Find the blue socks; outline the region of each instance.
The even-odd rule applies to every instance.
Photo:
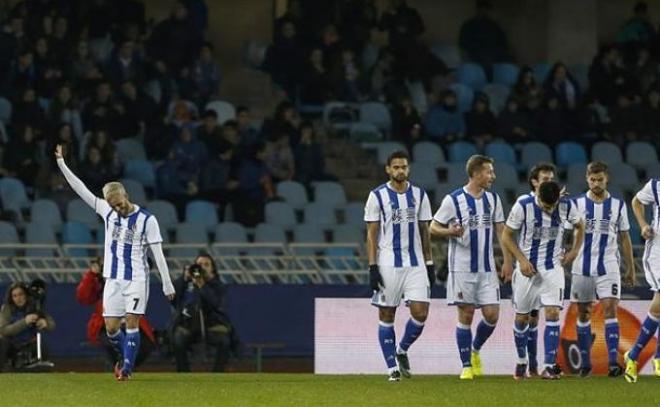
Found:
[[[636,361],[638,358],[641,351],[646,345],[651,338],[656,333],[660,321],[654,317],[652,315],[648,314],[641,327],[639,335],[636,342],[633,347],[630,351],[628,355],[629,358]]]
[[[537,359],[537,353],[538,331],[538,325],[529,325],[527,332],[527,352],[529,360],[529,367],[533,369],[537,368],[538,364]]]
[[[418,338],[421,334],[424,328],[424,323],[418,321],[411,317],[407,322],[403,338],[402,338],[397,351],[399,353],[403,353],[407,352],[410,347]]]
[[[456,339],[458,347],[459,353],[463,367],[471,367],[472,334],[470,326],[462,324],[459,322],[456,327]]]
[[[517,322],[514,322],[514,340],[518,357],[518,364],[527,364],[528,362],[527,356],[529,335],[528,329],[528,325]]]
[[[139,350],[140,344],[140,336],[139,329],[138,328],[134,329],[127,329],[124,344],[123,361],[122,374],[130,375],[134,366],[136,357]]]
[[[387,365],[388,369],[392,370],[396,368],[395,349],[395,337],[394,324],[380,321],[378,334],[382,352],[384,358]]]
[[[545,356],[544,361],[545,367],[552,366],[556,363],[556,356],[559,344],[560,338],[559,339],[560,331],[560,321],[546,321],[546,325],[544,335]]]
[[[473,347],[477,352],[481,349],[483,345],[493,332],[495,328],[494,324],[492,325],[486,321],[482,319],[478,325],[476,331],[475,340],[474,338]]]
[[[620,336],[618,320],[615,318],[610,319],[605,319],[605,337],[608,353],[608,364],[612,366],[617,364],[618,349]]]
[[[591,325],[590,321],[583,322],[578,320],[577,323],[577,341],[581,359],[581,368],[591,368],[591,339],[592,341]]]
[[[120,355],[124,355],[123,350],[124,346],[125,336],[124,332],[120,329],[112,336],[106,332],[106,334],[108,341],[113,347],[116,352]]]

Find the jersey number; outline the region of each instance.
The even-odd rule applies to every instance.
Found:
[[[135,298],[133,299],[134,303],[133,310],[137,310],[137,309],[139,302],[139,298]]]
[[[617,296],[618,294],[618,285],[616,284],[612,284],[612,295]]]

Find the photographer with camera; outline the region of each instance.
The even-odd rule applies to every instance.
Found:
[[[174,285],[176,293],[172,305],[176,311],[171,328],[171,341],[174,347],[177,372],[191,372],[188,356],[188,351],[192,344],[201,343],[216,348],[212,369],[215,373],[223,371],[230,354],[238,349],[238,340],[228,316],[223,310],[224,288],[218,277],[215,262],[209,254],[201,254],[196,258],[194,264],[185,268],[183,275],[174,281]]]
[[[101,257],[91,260],[89,268],[83,276],[76,289],[76,298],[81,305],[94,305],[94,310],[87,324],[87,340],[94,345],[102,345],[106,351],[107,355],[113,366],[117,363],[121,361],[121,355],[113,344],[109,342],[104,323],[102,297],[103,299],[104,280],[102,275],[103,263]],[[147,358],[152,351],[156,346],[156,339],[153,328],[149,323],[145,316],[139,319],[140,344],[140,348],[136,357],[135,366],[140,366]]]
[[[55,329],[55,320],[41,308],[45,297],[45,283],[41,280],[36,280],[29,286],[23,283],[13,283],[6,292],[5,300],[0,311],[0,370],[4,369],[7,359],[12,360],[13,368],[22,368],[37,361],[38,350],[37,337],[38,332],[51,331]]]

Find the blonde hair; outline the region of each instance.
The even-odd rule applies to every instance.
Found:
[[[119,182],[110,182],[105,184],[102,190],[103,195],[106,200],[107,200],[110,195],[118,194],[122,194],[127,197],[128,197],[128,195],[123,185]]]

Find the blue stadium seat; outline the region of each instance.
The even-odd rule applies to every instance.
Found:
[[[147,198],[145,190],[143,185],[139,182],[135,180],[131,179],[124,178],[119,181],[124,187],[128,195],[130,201],[137,204],[141,206],[145,206],[147,202]]]
[[[23,182],[18,179],[10,177],[5,177],[0,179],[0,199],[4,208],[15,211],[20,217],[22,209],[26,209],[30,207],[30,202],[27,196],[27,193]]]
[[[18,233],[13,223],[8,222],[4,221],[0,221],[0,244],[18,244],[19,240]],[[16,255],[16,251],[13,249],[0,249],[0,257],[12,257]]]
[[[636,141],[638,142],[630,142],[626,148],[626,162],[631,165],[639,169],[646,168],[658,162],[658,155],[655,146],[647,142]]]
[[[343,185],[337,182],[330,181],[314,182],[314,202],[320,202],[326,205],[334,205],[335,208],[345,205],[347,201],[345,191]]]
[[[378,127],[372,123],[362,122],[356,122],[349,125],[350,137],[351,141],[356,143],[369,142],[378,142],[382,140],[383,136]]]
[[[449,86],[449,88],[455,92],[457,99],[457,104],[460,112],[464,113],[471,109],[474,97],[474,90],[468,86],[464,85],[460,83],[456,83]]]
[[[465,141],[457,141],[448,145],[448,157],[450,163],[463,163],[473,155],[478,153],[476,146],[473,143]]]
[[[125,162],[123,170],[124,177],[130,179],[138,181],[144,186],[150,188],[155,187],[155,181],[156,177],[153,165],[148,160],[134,159]]]
[[[248,241],[247,232],[242,224],[234,222],[224,222],[217,225],[215,231],[215,242],[222,243],[247,243]]]
[[[63,224],[62,231],[62,244],[85,245],[94,243],[91,231],[87,224],[75,221],[73,222],[70,221]],[[91,250],[79,248],[75,248],[66,251],[69,256],[76,257],[87,257],[91,255]]]
[[[410,81],[406,81],[406,87],[411,100],[412,104],[422,116],[428,109],[428,103],[427,96],[424,84],[421,80],[417,81],[412,81],[408,80]]]
[[[467,177],[465,162],[461,163],[453,163],[446,166],[447,174],[447,183],[450,189],[448,192],[450,192],[454,189],[458,188],[466,183],[468,178]]]
[[[25,244],[50,244],[54,245],[58,244],[57,238],[52,224],[38,221],[36,222],[32,221],[25,226]],[[32,248],[26,250],[26,256],[31,257],[52,257],[56,256],[56,250],[50,249],[44,249]]]
[[[552,67],[549,63],[545,62],[535,64],[532,69],[535,79],[538,84],[543,84]]]
[[[553,161],[552,150],[546,144],[539,142],[528,142],[523,145],[521,155],[521,163],[524,168],[530,168],[536,164],[540,162],[547,162],[552,163]]]
[[[618,145],[610,142],[602,141],[594,143],[591,149],[591,161],[602,161],[608,163],[623,162],[622,152]]]
[[[218,217],[216,207],[212,202],[203,200],[195,200],[190,202],[186,205],[185,216],[185,223],[194,224],[205,228],[207,232],[213,231],[218,223]]]
[[[154,200],[149,202],[146,206],[147,209],[157,220],[161,229],[166,231],[173,230],[179,222],[176,209],[174,205],[171,202],[163,200]]]
[[[586,151],[582,145],[578,143],[574,142],[566,141],[568,142],[562,142],[557,145],[555,151],[555,161],[557,165],[561,167],[565,167],[571,164],[576,163],[587,163],[587,155]]]
[[[389,141],[384,142],[376,143],[369,145],[377,148],[377,160],[379,164],[385,165],[389,156],[396,151],[402,151],[407,152],[405,145],[399,142]]]
[[[412,154],[412,158],[414,162],[430,162],[436,164],[438,164],[446,161],[444,152],[442,148],[437,144],[433,142],[427,141],[421,141],[416,143],[413,147]]]
[[[0,96],[0,121],[5,124],[9,124],[11,122],[12,110],[12,105],[10,101],[6,98]]]
[[[303,208],[309,201],[306,189],[304,185],[295,181],[287,181],[289,180],[279,182],[276,187],[277,195],[290,205],[295,209]]]
[[[90,229],[95,230],[99,227],[100,218],[91,207],[86,204],[82,199],[75,199],[68,202],[66,212],[66,220],[69,222],[75,222],[82,223],[88,226]]]
[[[508,190],[513,192],[517,190],[519,183],[518,174],[515,168],[512,164],[504,162],[496,162],[495,167],[495,172],[497,177],[495,183],[495,187],[501,190]],[[504,193],[499,195],[504,196]]]
[[[146,160],[146,154],[143,143],[138,140],[134,138],[124,138],[120,139],[116,142],[116,149],[119,159],[124,162],[131,160]]]
[[[343,214],[344,224],[348,224],[356,226],[360,228],[364,228],[364,212],[365,202],[349,202],[344,206],[343,210]],[[367,199],[365,193],[365,200]]]
[[[487,96],[489,101],[490,109],[495,115],[499,115],[501,111],[505,108],[507,99],[509,98],[510,90],[507,86],[499,84],[488,84],[482,88],[482,92]]]
[[[457,68],[456,72],[457,82],[464,85],[468,86],[474,90],[480,90],[487,84],[487,79],[484,71],[482,67],[475,63],[468,62],[462,64]]]
[[[497,63],[493,65],[493,83],[504,85],[508,87],[512,87],[516,84],[520,69],[517,65],[508,63]]]
[[[31,206],[30,219],[31,223],[44,224],[49,225],[57,230],[62,226],[62,217],[59,208],[55,202],[49,199],[38,199],[33,202]]]
[[[431,51],[433,55],[442,60],[446,64],[449,69],[455,69],[460,66],[462,62],[461,51],[455,44],[437,43],[431,46]]]
[[[495,163],[496,169],[500,163],[504,163],[512,165],[517,165],[517,161],[514,149],[511,145],[503,142],[492,142],[487,145],[485,149],[485,154],[495,159]]]
[[[437,171],[436,172],[437,165],[430,162],[413,162],[410,167],[410,178],[413,183],[420,186],[425,189],[433,189],[438,182]]]
[[[265,206],[265,222],[269,224],[276,225],[289,229],[293,227],[297,222],[295,213],[293,207],[286,202],[278,201],[268,202]]]
[[[343,225],[338,225],[333,228],[333,242],[338,243],[355,243],[362,244],[365,242],[364,231],[355,224],[341,224]]]
[[[286,243],[286,236],[285,231],[280,225],[276,225],[267,223],[261,223],[256,226],[255,231],[254,241],[257,243]]]
[[[566,169],[566,187],[568,192],[571,196],[578,195],[584,192],[587,188],[585,178],[586,180],[586,163],[578,162],[569,165]]]
[[[217,121],[220,125],[224,124],[228,120],[232,120],[236,118],[236,110],[233,104],[229,102],[220,100],[217,100],[206,103],[205,110],[212,110],[216,112],[217,116]]]
[[[610,184],[618,186],[624,190],[633,192],[637,192],[636,190],[640,188],[640,181],[637,175],[637,172],[633,166],[629,164],[618,162],[620,163],[608,163],[610,175],[609,180]]]
[[[336,224],[335,207],[334,205],[329,205],[322,202],[316,202],[310,204],[305,207],[304,211],[304,215],[305,223],[310,224],[314,224],[323,226]]]
[[[344,102],[328,102],[324,105],[323,116],[323,123],[325,128],[333,128],[337,130],[347,130],[350,128],[351,124],[358,121],[358,116],[352,104]]]
[[[389,110],[385,104],[378,102],[364,102],[359,105],[359,116],[360,122],[365,122],[370,123],[376,126],[380,129],[387,132],[391,131],[392,122]]]
[[[577,82],[583,94],[589,87],[589,66],[584,64],[575,64],[567,68]]]
[[[660,178],[660,162],[657,162],[646,166],[644,170],[645,170],[645,175],[647,179],[652,178]]]
[[[176,228],[176,244],[208,244],[208,234],[205,228],[199,226],[199,224],[185,223],[179,223]],[[193,258],[198,255],[202,251],[208,251],[204,249],[200,250],[199,248],[174,248],[170,250],[169,255],[176,257],[180,257]]]
[[[319,228],[317,224],[311,224],[306,223],[300,224],[295,227],[293,233],[295,243],[325,243],[325,236],[323,230]]]

